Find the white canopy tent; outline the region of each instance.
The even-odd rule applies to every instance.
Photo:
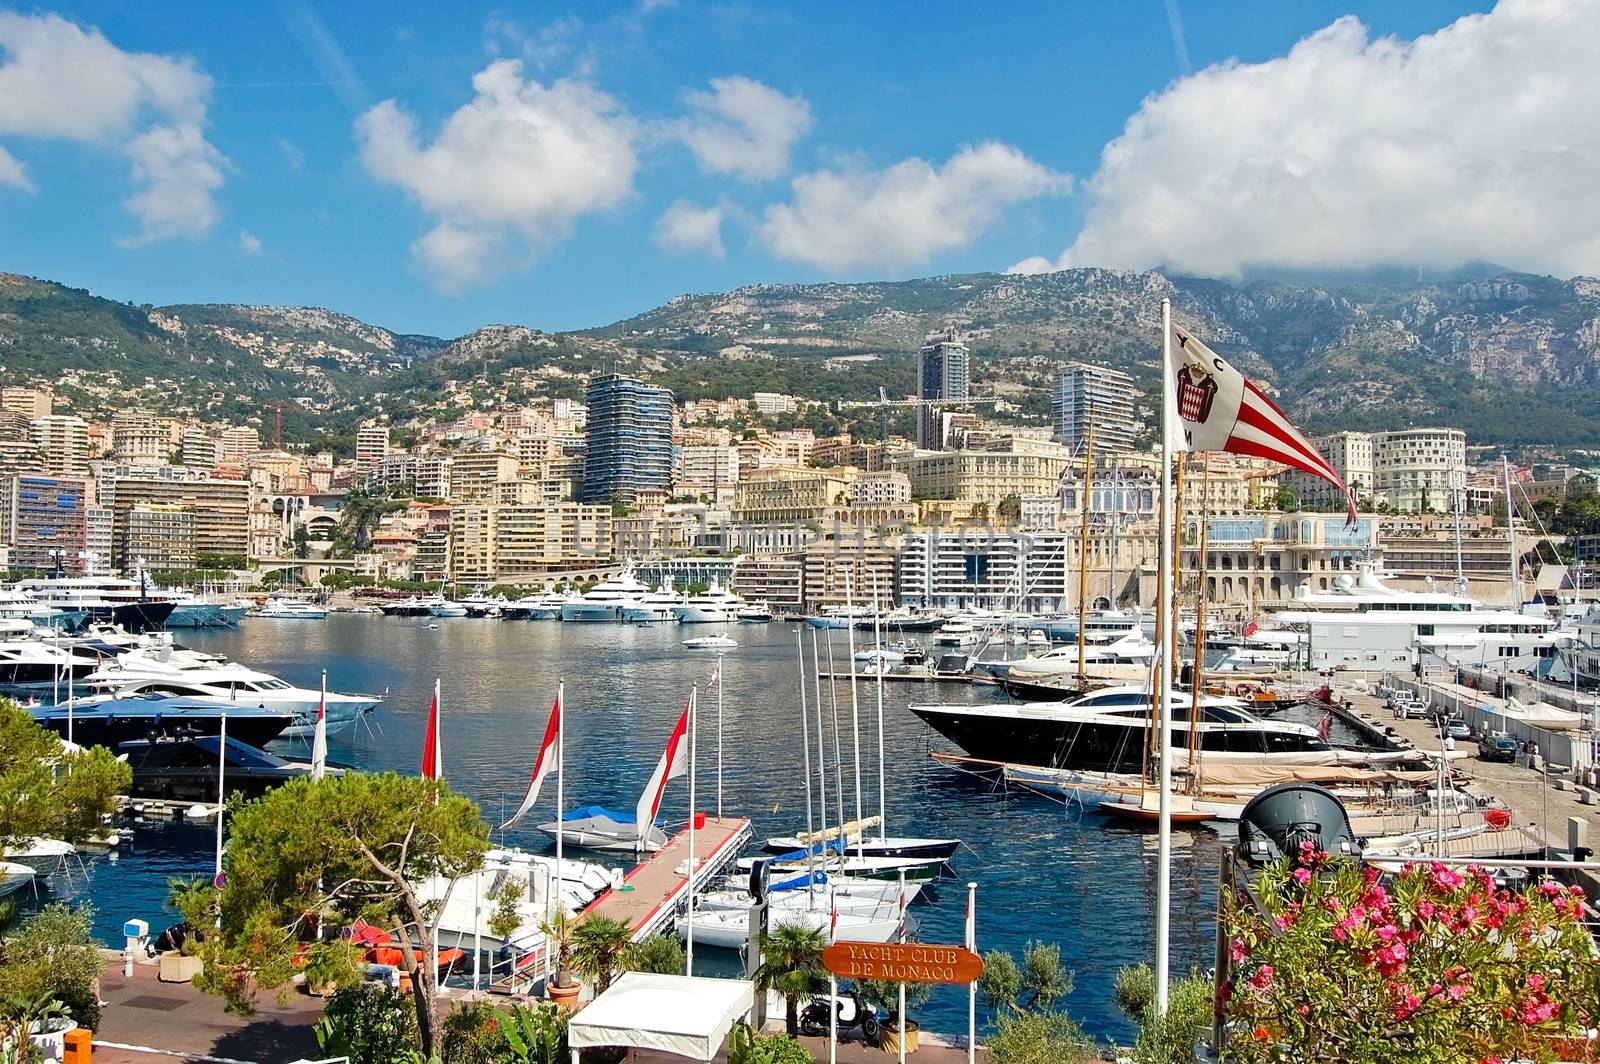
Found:
[[[578,1064],[579,1049],[609,1046],[651,1049],[709,1062],[714,1058],[734,1023],[751,1012],[754,1002],[753,986],[748,981],[627,972],[619,977],[604,993],[572,1017],[567,1030],[573,1064]]]

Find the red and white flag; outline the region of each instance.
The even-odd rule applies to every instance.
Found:
[[[1347,499],[1347,522],[1355,523],[1355,498],[1332,466],[1271,399],[1237,369],[1174,321],[1170,338],[1174,378],[1163,391],[1168,407],[1165,418],[1173,451],[1223,451],[1272,460],[1303,471],[1335,484]]]
[[[555,766],[558,755],[557,748],[561,733],[561,716],[563,709],[559,693],[553,706],[545,734],[538,752],[527,789],[520,805],[512,817],[502,825],[501,831],[515,826],[534,806],[543,782]],[[558,809],[558,820],[562,813]]]
[[[435,779],[442,779],[444,775],[442,757],[442,734],[440,724],[440,685],[437,679],[428,718],[421,771],[424,778]]]
[[[321,690],[314,731],[311,764],[311,776],[314,781],[324,779],[327,752],[326,711],[326,670],[322,673]]]
[[[669,738],[664,752],[642,794],[636,808],[636,823],[641,841],[645,840],[660,808],[668,781],[686,775],[689,768],[689,746],[687,740],[690,710],[687,705]]]

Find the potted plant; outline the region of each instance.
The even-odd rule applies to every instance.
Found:
[[[902,1017],[899,1012],[900,984],[884,981],[863,980],[858,983],[864,999],[875,1007],[884,1018],[880,1020],[878,1045],[884,1052],[898,1055],[900,1050],[901,1030],[905,1030],[905,1053],[915,1052],[918,1046],[920,1026],[915,1020],[909,1018],[909,1011],[925,1004],[931,998],[933,987],[927,983],[905,983],[905,1004],[908,1016]]]
[[[179,914],[186,932],[179,948],[161,953],[158,977],[161,982],[192,982],[203,970],[204,964],[202,956],[203,930],[215,922],[217,893],[209,881],[199,877],[189,880],[170,878],[167,906]]]
[[[573,939],[576,928],[575,920],[563,910],[558,909],[552,917],[539,926],[546,939],[546,950],[554,949],[556,953],[556,969],[554,974],[547,982],[546,993],[550,1000],[565,1007],[573,1007],[581,991],[581,983],[573,969]]]
[[[30,1061],[37,1059],[61,1060],[64,1055],[66,1033],[74,1027],[71,1016],[59,1000],[51,994],[38,997],[11,995],[0,1001],[0,1060]]]
[[[784,998],[786,1006],[785,1019],[787,1034],[792,1037],[798,1034],[799,1002],[823,991],[828,986],[822,962],[822,954],[827,945],[827,937],[822,931],[807,924],[779,923],[761,938],[760,947],[763,960],[755,975],[757,990],[762,993],[776,992]]]
[[[632,931],[627,922],[611,917],[593,915],[579,923],[573,935],[572,964],[577,973],[592,982],[594,994],[597,998],[608,989],[623,953],[631,943]]]

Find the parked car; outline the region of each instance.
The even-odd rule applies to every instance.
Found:
[[[1519,752],[1519,744],[1515,739],[1504,735],[1483,736],[1478,742],[1478,756],[1480,760],[1515,763]]]
[[[1449,720],[1446,734],[1451,738],[1461,740],[1467,739],[1471,737],[1471,730],[1464,720],[1458,718]]]

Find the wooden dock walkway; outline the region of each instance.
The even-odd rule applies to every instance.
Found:
[[[685,829],[625,875],[622,885],[608,890],[575,917],[578,923],[597,913],[627,922],[635,942],[666,929],[687,905],[688,879],[683,870],[689,856],[689,831]],[[752,831],[749,819],[706,817],[695,833],[696,864],[694,878],[696,890],[705,891],[713,879],[733,863],[750,840]],[[543,945],[516,960],[514,970],[489,983],[490,993],[513,994],[538,981],[548,964]]]
[[[622,886],[608,890],[578,916],[579,921],[597,913],[622,920],[632,928],[634,941],[638,941],[662,929],[675,917],[680,901],[687,903],[688,878],[682,870],[689,857],[689,834],[686,829],[670,840],[660,849],[627,873]],[[741,818],[718,818],[707,816],[695,835],[696,867],[694,877],[697,890],[705,890],[707,883],[732,863],[750,839],[751,821]]]

